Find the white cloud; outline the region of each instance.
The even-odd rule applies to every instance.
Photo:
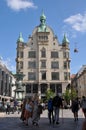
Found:
[[[69,39],[69,37],[72,38],[76,38],[77,36],[75,31],[67,26],[68,25],[64,25],[62,28],[62,37],[65,33]]]
[[[1,65],[6,67],[9,71],[16,72],[16,68],[14,64],[13,66],[12,60],[9,58],[8,58],[4,60],[3,57],[0,57],[0,63]]]
[[[64,20],[64,22],[69,24],[69,26],[70,24],[72,28],[77,31],[82,32],[86,32],[86,14],[85,12],[82,16],[82,14],[78,14],[71,16],[68,18]]]
[[[9,7],[14,10],[17,11],[22,10],[20,9],[33,8],[37,8],[32,1],[28,0],[6,0],[7,2],[8,7]]]

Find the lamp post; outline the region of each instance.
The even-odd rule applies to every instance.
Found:
[[[22,82],[23,78],[25,75],[21,73],[16,73],[18,74],[14,74],[14,76],[16,79],[16,84],[15,82],[16,88],[14,91],[15,91],[15,97],[16,99],[21,101],[24,97],[23,95],[24,93],[23,85]]]

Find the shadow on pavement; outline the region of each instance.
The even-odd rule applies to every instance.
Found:
[[[6,117],[0,117],[0,126],[1,130],[25,130],[29,128],[29,130],[37,130],[35,129],[39,130],[37,129],[44,130],[52,130],[53,128],[56,129],[58,128],[58,130],[79,130],[79,129],[81,130],[81,126],[84,119],[83,118],[79,118],[79,119],[76,123],[73,118],[60,118],[60,123],[59,125],[55,124],[51,123],[53,124],[49,124],[49,122],[48,118],[42,117],[41,118],[39,122],[39,126],[33,126],[32,123],[31,119],[28,120],[29,124],[27,127],[24,122],[23,123],[21,119],[20,121],[20,117],[14,117],[14,115],[11,115],[11,118],[9,115]]]

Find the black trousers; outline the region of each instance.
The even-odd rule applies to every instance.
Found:
[[[48,110],[48,114],[49,122],[51,123],[53,120],[53,110]]]

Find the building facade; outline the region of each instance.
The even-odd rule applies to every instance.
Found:
[[[86,65],[83,65],[79,71],[77,75],[77,79],[78,91],[78,95],[79,97],[86,96]]]
[[[73,78],[71,81],[71,87],[75,89],[77,93],[79,98],[82,98],[82,96],[86,96],[86,65],[83,65],[77,73]]]
[[[40,24],[33,29],[32,35],[30,35],[27,43],[25,43],[21,33],[20,33],[19,37],[17,41],[17,45],[16,68],[16,72],[19,73],[19,72],[25,75],[23,79],[23,83],[25,84],[25,96],[33,96],[33,94],[38,93],[39,97],[41,98],[45,98],[45,91],[46,93],[47,89],[51,89],[53,92],[61,94],[65,91],[67,86],[70,82],[70,53],[69,42],[65,34],[64,35],[61,45],[58,40],[58,39],[54,34],[53,30],[48,26],[46,24],[46,17],[43,12],[42,15],[40,17]]]
[[[14,78],[12,74],[7,68],[4,64],[2,64],[1,60],[0,62],[0,100],[8,99],[12,99],[10,98],[15,97],[15,93],[11,90],[13,89],[12,85]]]

